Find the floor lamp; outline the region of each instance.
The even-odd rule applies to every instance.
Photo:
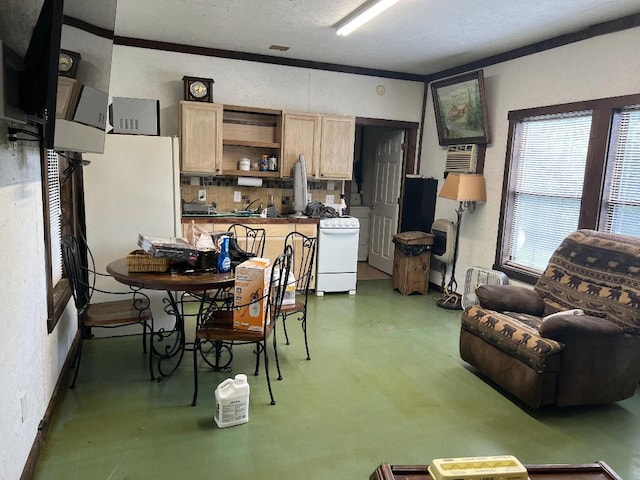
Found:
[[[455,278],[455,271],[458,253],[459,236],[462,217],[463,212],[467,209],[471,212],[475,211],[476,202],[482,201],[486,201],[486,190],[484,177],[480,174],[449,173],[439,194],[439,197],[455,200],[459,202],[459,206],[456,210],[457,216],[457,220],[452,268],[451,276],[448,284],[444,287],[440,297],[437,302],[438,307],[454,310],[461,310],[461,298],[460,294],[456,293],[457,286],[457,282]]]

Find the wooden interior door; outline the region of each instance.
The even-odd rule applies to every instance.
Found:
[[[369,259],[370,265],[390,275],[393,273],[393,257],[394,253],[393,236],[397,232],[399,209],[399,201],[401,186],[403,153],[402,146],[404,138],[404,130],[381,133],[376,143],[374,152],[375,160],[374,198],[371,216],[371,229]]]

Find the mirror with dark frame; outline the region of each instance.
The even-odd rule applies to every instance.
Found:
[[[64,0],[64,13],[60,44],[60,49],[77,54],[77,67],[72,78],[66,78],[63,71],[58,78],[58,97],[54,149],[60,150],[102,153],[104,148],[104,139],[107,121],[108,98],[117,0]]]
[[[107,123],[108,98],[117,0],[8,0],[0,3],[0,37],[2,68],[5,81],[2,85],[2,118],[19,123],[29,123],[42,125],[42,143],[44,147],[60,151],[103,153]],[[60,49],[73,53],[70,57],[78,62],[72,68],[68,65],[60,66]]]

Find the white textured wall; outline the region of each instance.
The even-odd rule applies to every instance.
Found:
[[[511,110],[529,108],[585,100],[640,93],[640,27],[599,37],[484,68],[485,85],[492,141],[487,147],[484,171],[487,185],[487,203],[479,206],[474,214],[463,213],[456,278],[462,288],[465,269],[470,266],[492,267],[495,257],[508,127],[507,113]],[[432,99],[429,92],[424,131],[421,174],[438,178],[442,186],[446,152],[445,148],[438,145]],[[455,221],[456,202],[445,199],[437,199],[436,218],[445,218]],[[441,278],[432,271],[432,281],[439,283]]]
[[[47,406],[76,330],[72,312],[67,312],[52,335],[47,335],[47,319],[42,198],[38,149],[33,147],[14,147],[3,145],[6,124],[0,119],[0,259],[2,282],[2,334],[0,340],[0,479],[19,478]]]
[[[166,136],[178,135],[178,102],[183,99],[183,86],[182,77],[186,75],[213,78],[215,82],[213,90],[213,102],[238,105],[308,112],[344,114],[366,117],[419,122],[421,117],[423,87],[422,83],[258,63],[121,46],[114,46],[110,96],[160,99],[161,119],[161,135]],[[380,83],[387,90],[383,96],[376,95],[376,87]]]
[[[51,395],[75,330],[72,312],[67,312],[51,336],[46,333],[46,311],[42,209],[39,164],[35,151],[3,146],[0,140],[0,256],[2,267],[3,334],[0,338],[0,426],[0,478],[18,478]],[[307,111],[350,114],[359,116],[419,122],[423,86],[417,83],[267,65],[115,46],[111,90],[113,96],[159,99],[161,104],[161,130],[163,135],[177,134],[177,101],[182,98],[182,75],[209,76],[215,78],[214,97],[216,102]],[[488,187],[488,202],[471,215],[464,214],[458,272],[470,265],[491,266],[494,258],[507,131],[507,111],[515,109],[640,92],[640,29],[634,29],[574,44],[484,69],[493,141],[487,151],[485,170]],[[445,150],[438,146],[432,103],[428,100],[421,173],[441,179],[445,160]],[[448,200],[440,200],[435,216],[454,219],[455,204]],[[377,83],[385,86],[386,94],[380,98],[374,93]],[[25,405],[23,421],[20,403],[23,396]],[[0,120],[0,134],[5,125]]]

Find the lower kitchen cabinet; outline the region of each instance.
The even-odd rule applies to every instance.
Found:
[[[295,230],[295,224],[283,224],[281,225],[260,225],[259,228],[265,228],[266,232],[266,239],[264,253],[264,257],[269,258],[273,261],[276,257],[282,253],[284,249],[284,242],[287,235]]]
[[[317,237],[317,225],[313,223],[255,223],[246,224],[253,228],[264,228],[266,232],[266,236],[264,252],[263,256],[272,260],[275,260],[277,256],[283,253],[286,236],[290,233],[296,231],[310,237]],[[226,232],[232,223],[228,222],[204,223],[197,222],[197,225],[207,231],[212,232]],[[315,288],[315,260],[313,270],[310,288]],[[182,224],[183,230],[183,236],[186,237],[189,225],[189,221]],[[240,217],[237,223],[242,223]]]

